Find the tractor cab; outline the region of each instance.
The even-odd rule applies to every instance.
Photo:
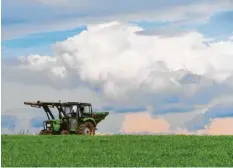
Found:
[[[65,106],[63,107],[64,109],[65,114],[67,114],[67,116],[73,118],[77,118],[77,119],[89,116],[89,117],[92,116],[92,107],[91,105],[87,105],[83,104],[85,105],[80,104],[82,105],[77,105]]]

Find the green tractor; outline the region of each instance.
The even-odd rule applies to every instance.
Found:
[[[108,112],[93,112],[92,110],[92,106],[90,103],[74,102],[44,102],[39,101],[35,102],[24,102],[25,105],[29,105],[32,107],[43,108],[47,115],[48,119],[49,120],[43,121],[44,129],[40,131],[40,135],[47,135],[68,134],[89,135],[95,135],[95,130],[97,130],[97,124],[101,121],[105,119],[105,117],[110,113]],[[56,120],[50,109],[51,108],[53,108],[56,107],[59,113],[59,118]]]

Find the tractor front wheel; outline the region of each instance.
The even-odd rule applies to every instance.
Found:
[[[95,135],[95,128],[93,124],[94,123],[88,122],[84,122],[86,123],[83,123],[80,125],[77,133],[81,135],[93,135],[91,136]]]

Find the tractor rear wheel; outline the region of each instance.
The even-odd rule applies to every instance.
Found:
[[[87,122],[83,123],[80,125],[77,133],[81,135],[90,135],[94,136],[95,134],[95,128],[92,122]]]

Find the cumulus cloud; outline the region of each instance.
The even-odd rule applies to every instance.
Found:
[[[8,84],[4,86],[9,89],[9,84],[15,82],[26,90],[29,89],[27,98],[32,98],[37,99],[45,97],[43,93],[49,93],[49,99],[59,98],[63,95],[62,99],[76,99],[81,92],[81,96],[80,100],[84,98],[89,101],[96,101],[100,108],[105,106],[126,108],[129,107],[145,107],[152,116],[159,116],[159,119],[151,119],[143,114],[139,114],[154,127],[161,124],[161,130],[166,132],[169,124],[169,130],[174,125],[183,129],[193,128],[196,123],[203,121],[203,125],[210,122],[209,118],[213,118],[208,111],[213,100],[217,101],[217,104],[227,102],[227,97],[233,93],[232,85],[233,69],[230,62],[233,52],[233,42],[230,40],[216,42],[211,39],[206,39],[201,33],[193,31],[184,33],[179,36],[168,36],[161,38],[156,35],[151,36],[139,35],[136,32],[144,30],[140,27],[117,22],[110,23],[94,25],[89,26],[87,30],[62,42],[56,43],[53,48],[54,52],[54,56],[49,56],[31,55],[20,58],[20,64],[16,65],[7,65],[3,66],[3,81]],[[163,119],[163,114],[173,114],[176,113],[182,114],[189,113],[187,121],[181,121],[179,125],[173,123],[175,119],[171,120],[168,117]],[[129,115],[127,121],[132,124],[133,120],[137,121],[137,117]],[[33,96],[37,86],[40,91]],[[19,90],[14,90],[18,95],[22,95]],[[223,102],[215,98],[223,97]],[[161,132],[155,128],[151,132]],[[216,118],[221,114],[216,111]],[[40,89],[43,83],[44,90]],[[138,127],[138,130],[147,129]],[[95,93],[97,88],[100,93]],[[226,113],[225,117],[232,114]],[[122,127],[127,131],[126,126]],[[118,131],[121,127],[117,126]],[[79,88],[76,92],[73,90]],[[31,88],[28,87],[29,83]]]
[[[211,120],[211,122],[202,129],[201,129],[194,131],[190,131],[186,129],[179,128],[171,132],[173,134],[193,135],[232,135],[233,133],[233,128],[232,124],[233,118],[214,118],[216,119]]]
[[[214,135],[232,135],[233,133],[233,127],[232,122],[233,124],[233,118],[223,118],[219,119],[213,119],[210,126],[209,127],[209,128],[204,131],[207,131],[207,134]]]
[[[122,125],[121,131],[124,133],[128,134],[143,133],[169,133],[169,124],[165,119],[161,118],[157,118],[153,119],[150,115],[149,113],[143,112],[142,113],[138,113],[126,114],[124,117],[124,121]]]
[[[156,36],[139,36],[134,33],[143,29],[139,27],[116,22],[103,24],[88,27],[88,30],[55,45],[53,57],[34,55],[23,57],[21,65],[16,68],[40,72],[44,70],[53,74],[53,76],[65,79],[71,71],[76,73],[79,78],[83,81],[103,87],[105,93],[112,96],[125,94],[127,91],[140,89],[141,86],[147,86],[149,91],[160,91],[169,87],[178,88],[184,87],[179,82],[185,74],[189,72],[207,77],[221,82],[232,75],[232,67],[230,62],[233,51],[233,45],[232,41],[211,42],[211,40],[206,38],[201,34],[197,32],[190,32],[178,37],[174,37],[160,38]],[[195,81],[189,84],[196,84],[201,81]]]
[[[206,123],[210,123],[211,121],[215,119],[220,118],[232,117],[233,115],[233,97],[231,96],[226,96],[222,97],[216,98],[212,100],[208,104],[204,106],[203,110],[201,111],[193,117],[190,121],[185,123],[185,128],[193,131],[194,130],[203,129],[206,127]]]
[[[135,113],[125,114],[121,129],[121,133],[126,134],[138,134],[142,133],[153,134],[178,134],[189,135],[193,134],[198,135],[232,135],[233,133],[233,128],[232,124],[233,118],[229,117],[224,117],[222,118],[218,117],[214,118],[209,117],[209,122],[200,123],[205,125],[203,125],[203,127],[195,129],[189,129],[187,126],[185,127],[180,126],[183,124],[191,124],[191,122],[189,123],[185,114],[182,115],[176,114],[173,115],[177,118],[173,118],[173,121],[178,120],[179,126],[175,126],[174,122],[169,122],[166,117],[162,116],[156,118],[150,115],[150,113],[146,112],[142,112],[140,113]],[[184,118],[180,120],[186,121],[186,123],[184,122],[185,123],[180,122],[179,116]],[[197,121],[192,125],[199,124],[200,121]],[[191,120],[194,118],[189,114],[188,114]],[[196,112],[194,116],[198,114]],[[221,110],[220,113],[222,112]]]

